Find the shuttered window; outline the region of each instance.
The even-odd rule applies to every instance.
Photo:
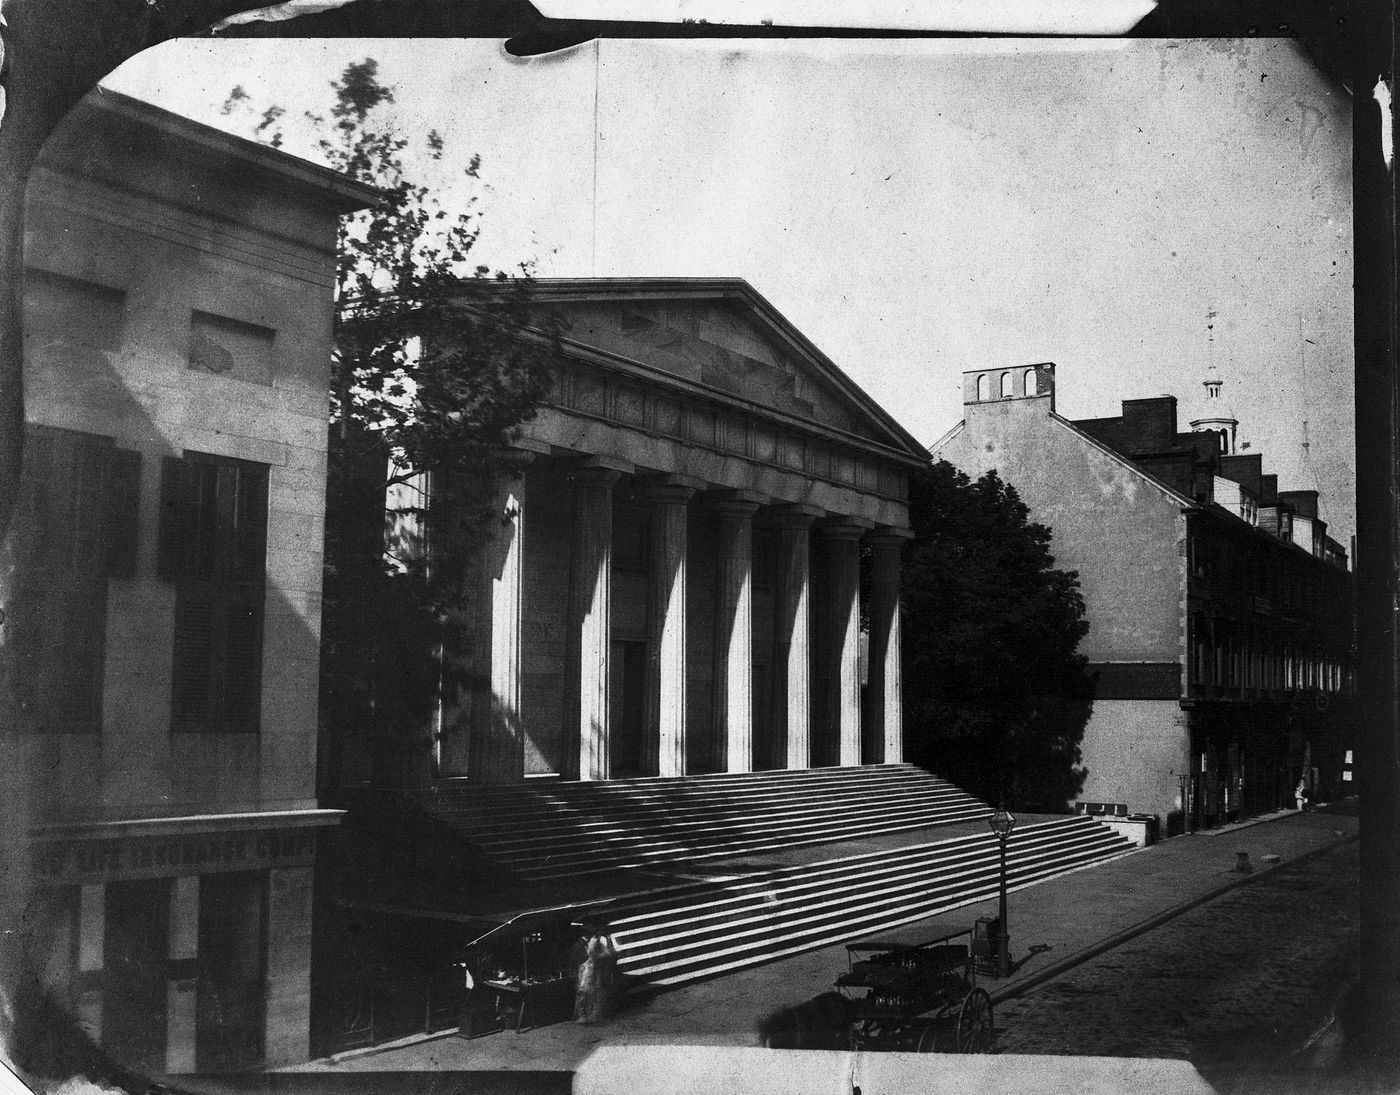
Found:
[[[267,466],[196,453],[180,458],[166,458],[162,470],[162,496],[159,559],[159,576],[177,585],[172,680],[172,731],[180,732],[250,733],[259,730],[267,512]]]
[[[12,540],[17,579],[7,611],[6,626],[11,633],[2,667],[19,716],[19,727],[26,732],[97,733],[101,730],[108,578],[131,578],[135,571],[141,454],[117,449],[110,438],[48,427],[28,426],[26,432],[24,459]]]

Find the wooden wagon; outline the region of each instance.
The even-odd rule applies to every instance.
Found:
[[[988,992],[977,986],[975,961],[971,953],[971,928],[919,943],[904,943],[876,940],[847,944],[849,970],[838,978],[835,985],[849,1001],[848,1015],[852,1048],[928,1052],[982,1053],[990,1047],[993,1030],[992,1004]]]

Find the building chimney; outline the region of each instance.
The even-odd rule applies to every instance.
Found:
[[[964,371],[964,405],[995,403],[1011,400],[1049,399],[1049,411],[1054,412],[1055,363],[1047,362],[1023,366],[1005,367]]]

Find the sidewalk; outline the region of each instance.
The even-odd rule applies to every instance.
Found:
[[[983,981],[995,1001],[1016,995],[1187,907],[1208,899],[1222,888],[1245,883],[1278,866],[1356,836],[1357,818],[1324,809],[1173,839],[1113,861],[1012,892],[1008,910],[1013,975],[1005,982]],[[631,1005],[609,1023],[594,1027],[565,1022],[517,1034],[505,1031],[468,1041],[448,1034],[333,1061],[316,1061],[292,1071],[565,1070],[576,1068],[599,1044],[671,1043],[752,1046],[758,1020],[775,1009],[829,990],[836,975],[846,968],[846,949],[837,945],[674,990]],[[979,902],[885,934],[881,938],[914,940],[970,927],[975,918],[996,914],[996,900]],[[1235,873],[1238,851],[1248,851],[1253,875]]]

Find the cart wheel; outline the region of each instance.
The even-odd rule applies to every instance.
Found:
[[[918,1040],[916,1048],[919,1053],[941,1052],[938,1024],[932,1024],[923,1029]]]
[[[956,1027],[956,1047],[958,1052],[965,1053],[985,1052],[991,1045],[993,1030],[993,1015],[990,997],[985,990],[978,988],[971,991],[964,1000],[958,1012]]]

